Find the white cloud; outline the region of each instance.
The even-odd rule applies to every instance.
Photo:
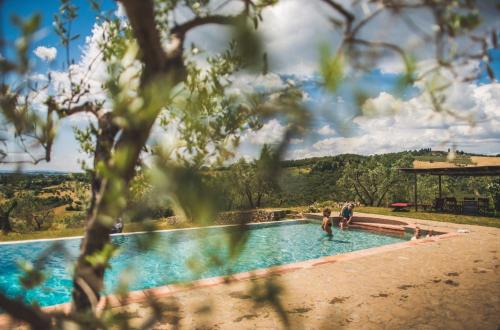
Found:
[[[34,81],[41,81],[39,82],[47,81],[48,79],[47,75],[37,73],[30,75],[30,79]]]
[[[262,128],[257,131],[249,131],[243,136],[242,140],[248,140],[252,144],[258,145],[269,144],[274,144],[279,143],[283,139],[286,129],[277,119],[273,119],[264,124]]]
[[[335,134],[335,131],[327,124],[322,127],[317,131],[320,135],[325,136],[331,136]]]
[[[34,50],[34,54],[41,59],[45,61],[50,62],[54,60],[56,58],[57,54],[57,49],[53,47],[49,47],[39,46]]]
[[[294,138],[290,139],[290,144],[295,145],[302,144],[304,141],[304,139],[300,138]]]
[[[500,83],[483,85],[467,84],[457,84],[450,90],[444,106],[451,111],[452,115],[442,112],[436,112],[432,110],[431,103],[425,95],[418,95],[406,101],[402,101],[387,93],[382,93],[376,97],[367,101],[368,105],[373,106],[383,116],[368,116],[358,117],[354,120],[358,127],[357,135],[345,138],[341,137],[328,137],[317,141],[310,146],[294,150],[287,157],[292,158],[299,158],[330,155],[344,153],[373,154],[431,147],[444,149],[456,145],[457,149],[480,153],[493,154],[499,153],[500,135]]]
[[[256,76],[247,74],[238,74],[232,77],[233,81],[231,85],[226,92],[229,94],[233,94],[240,95],[246,93],[252,93],[265,91],[266,92],[271,92],[280,90],[286,87],[287,85],[281,78],[278,74],[273,73],[269,73],[265,75],[261,74]]]
[[[403,102],[397,99],[392,95],[385,92],[381,92],[377,97],[366,100],[362,107],[364,115],[373,117],[382,116],[388,116],[397,114],[401,110],[403,106]]]
[[[113,13],[119,18],[125,18],[126,16],[126,11],[122,3],[118,2],[117,3],[117,8],[115,12]]]
[[[311,1],[290,0],[288,1],[280,1],[274,6],[263,11],[263,16],[264,20],[260,28],[268,54],[269,62],[271,70],[283,73],[291,73],[301,75],[307,75],[311,74],[317,70],[318,52],[320,43],[325,42],[332,43],[339,40],[339,36],[332,27],[325,12],[319,2]]]
[[[108,79],[107,65],[104,61],[100,46],[105,40],[105,36],[108,30],[108,23],[96,24],[93,26],[91,35],[85,37],[85,44],[82,49],[82,54],[79,61],[69,67],[72,81],[77,83],[83,80],[85,85],[89,89],[89,93],[80,98],[79,102],[83,103],[90,100],[97,100],[105,102],[109,101],[107,95],[102,86]],[[60,99],[68,97],[70,92],[70,83],[69,76],[67,71],[52,71],[53,84]]]

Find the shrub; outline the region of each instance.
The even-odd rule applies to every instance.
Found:
[[[77,212],[70,214],[60,218],[56,221],[57,224],[65,228],[74,228],[83,226],[86,216],[85,212]]]

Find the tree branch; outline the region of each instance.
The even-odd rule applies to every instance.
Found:
[[[363,204],[367,205],[366,201],[362,195],[359,191],[356,185],[354,185],[354,188],[356,193],[360,199]]]
[[[184,35],[190,30],[197,27],[204,25],[212,24],[227,25],[232,25],[236,24],[241,17],[243,17],[243,13],[235,16],[216,15],[201,17],[197,17],[191,20],[176,26],[171,29],[171,33],[176,35],[183,40]]]
[[[333,8],[338,12],[345,18],[346,22],[346,34],[350,34],[352,26],[353,21],[354,22],[355,18],[354,14],[353,14],[342,6],[342,5],[332,0],[320,0],[322,1],[326,4]]]
[[[9,315],[18,320],[25,321],[30,325],[32,329],[37,330],[45,330],[51,328],[51,321],[49,316],[38,309],[29,306],[20,301],[14,300],[9,298],[0,291],[0,307],[6,311]]]
[[[367,189],[361,182],[360,178],[359,177],[359,173],[357,172],[355,172],[355,180],[357,184],[361,187],[369,199],[370,203],[370,205],[373,205],[373,197]]]
[[[383,191],[383,192],[379,198],[377,202],[377,207],[380,206],[383,199],[387,193],[397,181],[398,180],[394,180],[390,182],[389,183]]]
[[[360,44],[365,46],[372,47],[386,48],[391,50],[399,54],[406,62],[406,54],[404,50],[400,47],[394,44],[386,42],[380,41],[370,41],[362,39],[354,38],[350,38],[346,40],[347,43],[356,44]]]
[[[364,26],[368,23],[384,10],[385,8],[386,7],[382,6],[367,16],[357,24],[356,25],[350,34],[350,36],[355,36],[361,29]]]
[[[84,104],[77,106],[72,107],[63,111],[64,116],[68,116],[73,115],[77,113],[89,113],[93,114],[97,117],[97,113],[101,108],[101,106],[94,104],[96,103],[90,102],[85,102]]]
[[[143,85],[149,82],[155,77],[164,73],[167,60],[167,56],[162,47],[160,35],[155,24],[154,5],[152,0],[120,0],[124,6],[134,34],[141,50],[141,59],[144,64],[144,68],[142,76],[142,81]]]

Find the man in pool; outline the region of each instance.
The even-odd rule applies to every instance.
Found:
[[[330,219],[331,211],[329,208],[325,208],[323,211],[323,218],[322,225],[321,227],[324,232],[326,232],[329,237],[333,236],[332,231],[332,223]]]
[[[340,212],[341,221],[340,222],[340,227],[342,230],[350,224],[352,220],[353,216],[353,211],[354,205],[353,203],[349,203],[345,205],[344,206]]]

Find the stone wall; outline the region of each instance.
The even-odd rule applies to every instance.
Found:
[[[289,210],[250,210],[246,211],[240,211],[224,212],[219,214],[213,224],[223,225],[228,224],[241,224],[253,222],[263,222],[276,221],[281,220],[287,218],[295,218],[300,217],[297,213]],[[164,219],[168,225],[176,225],[187,222],[184,218],[177,216],[172,216]]]
[[[216,224],[239,224],[253,222],[264,222],[275,221],[283,219],[287,217],[287,211],[283,210],[270,211],[262,210],[251,210],[247,211],[242,211],[226,212],[219,214],[216,220]]]

